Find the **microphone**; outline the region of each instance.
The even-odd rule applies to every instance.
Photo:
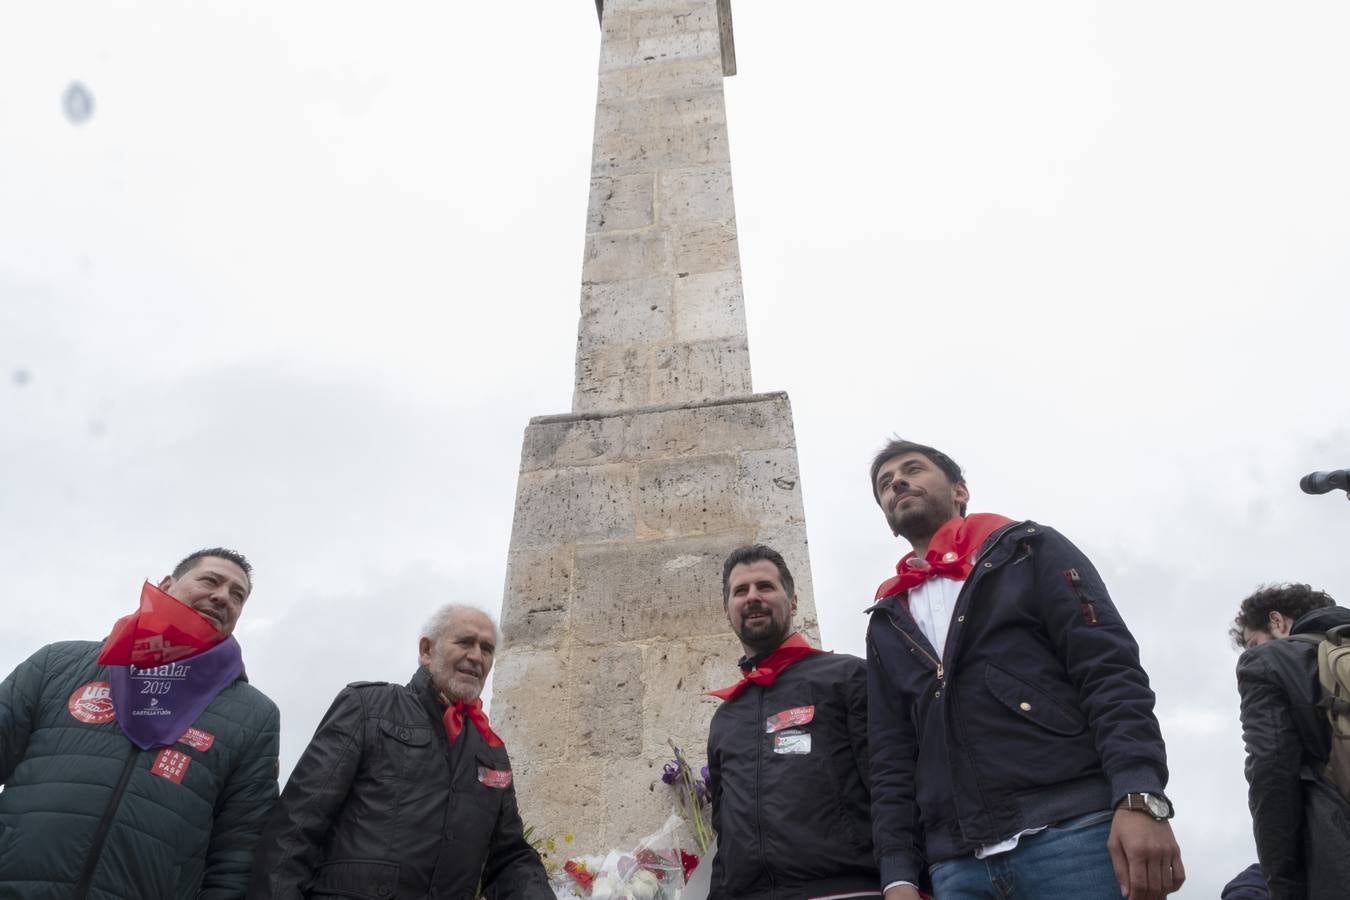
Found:
[[[1344,469],[1327,472],[1314,472],[1305,476],[1300,480],[1299,485],[1302,491],[1308,494],[1324,494],[1336,489],[1340,489],[1350,491],[1350,470]]]

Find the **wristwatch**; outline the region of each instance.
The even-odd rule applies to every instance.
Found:
[[[1141,811],[1146,813],[1158,821],[1165,821],[1173,817],[1175,811],[1170,801],[1165,797],[1159,794],[1145,793],[1128,793],[1117,805],[1117,809],[1125,809]]]

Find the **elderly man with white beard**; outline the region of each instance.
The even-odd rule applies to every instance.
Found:
[[[437,610],[419,639],[419,667],[406,686],[380,682],[351,683],[339,694],[295,768],[264,833],[248,897],[252,900],[298,900],[302,898],[365,897],[392,900],[433,896],[470,897],[481,883],[485,898],[553,898],[541,860],[524,837],[506,750],[482,711],[480,695],[499,642],[497,627],[483,611],[454,603]]]

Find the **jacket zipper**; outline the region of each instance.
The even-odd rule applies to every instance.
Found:
[[[140,752],[139,748],[129,742],[130,748],[119,780],[100,821],[75,891],[75,897],[80,900],[87,897],[107,836]]]
[[[773,875],[773,868],[768,863],[767,850],[765,845],[761,811],[762,803],[756,802],[756,825],[760,848],[761,856],[769,882],[771,894],[776,890]],[[762,772],[764,748],[763,742],[757,738],[758,751],[756,755],[756,773],[755,796],[758,802],[762,793]],[[755,732],[758,737],[760,730],[759,723],[765,720],[764,713],[764,702],[765,688],[757,686],[758,694],[758,714],[755,724]]]
[[[887,618],[895,629],[902,635],[907,642],[930,662],[934,669],[940,688],[945,687],[945,679],[946,667],[941,659],[936,658],[895,622],[894,618],[888,614]],[[972,564],[972,574],[976,573],[975,568],[992,549],[996,546],[1003,535],[1013,525],[1005,525],[1003,529],[988,540]],[[957,608],[961,606],[961,597],[969,583],[968,578],[958,595]],[[944,646],[942,656],[946,655]],[[952,643],[949,636],[948,644]]]
[[[962,600],[971,584],[978,575],[978,567],[980,563],[998,544],[1004,535],[1019,523],[1010,523],[995,533],[987,540],[980,552],[972,563],[971,574],[961,586],[953,612],[958,618],[958,624],[962,624],[964,616]],[[952,636],[949,632],[947,644],[953,645]],[[946,654],[946,646],[941,653],[945,660]]]

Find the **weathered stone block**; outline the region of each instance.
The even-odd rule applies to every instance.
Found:
[[[642,648],[636,645],[610,644],[606,646],[577,647],[573,652],[570,670],[575,678],[570,715],[573,725],[572,741],[579,755],[599,757],[611,763],[618,759],[638,757],[642,754],[642,711],[643,707]]]
[[[730,456],[712,456],[639,463],[637,483],[638,537],[642,538],[656,535],[671,537],[720,531],[740,523],[736,493],[738,476],[737,459]]]
[[[674,322],[673,285],[668,273],[652,278],[615,282],[595,282],[584,284],[581,293],[581,316],[578,333],[578,352],[587,353],[608,347],[621,348],[630,345],[651,345],[671,342],[674,338]]]
[[[599,823],[600,846],[605,848],[634,847],[641,838],[658,830],[674,810],[675,794],[660,779],[663,764],[668,755],[658,758],[619,759],[610,762],[596,787],[601,802],[602,818]]]
[[[621,133],[642,136],[659,131],[673,129],[694,132],[706,130],[716,127],[725,130],[726,120],[725,106],[721,92],[704,91],[692,93],[643,99],[628,99],[621,103],[597,105],[597,129],[612,133]]]
[[[658,758],[669,754],[667,740],[675,740],[695,767],[705,761],[708,724],[721,701],[707,695],[707,691],[724,687],[737,681],[741,675],[735,663],[744,652],[724,616],[721,620],[722,635],[656,643],[648,649],[644,662],[645,703],[644,708],[644,739],[648,752]],[[720,583],[720,564],[712,577]]]
[[[679,229],[674,244],[674,261],[677,274],[689,274],[734,269],[739,270],[739,258],[737,234],[734,225],[702,224]]]
[[[509,557],[502,618],[502,630],[506,642],[514,646],[553,647],[557,645],[564,634],[570,598],[573,566],[573,547],[569,544],[559,546],[523,547],[512,552]]]
[[[680,344],[655,349],[655,364],[650,394],[651,402],[661,403],[713,399],[751,394],[748,348],[743,338]]]
[[[598,98],[600,103],[607,104],[627,99],[647,98],[674,95],[687,95],[695,92],[721,89],[723,77],[719,66],[706,59],[674,60],[659,62],[645,62],[641,65],[602,70],[599,79]]]
[[[621,417],[606,416],[602,417],[573,419],[565,421],[533,424],[527,429],[522,457],[522,471],[603,464],[617,462],[624,458],[625,422]]]
[[[572,407],[578,411],[611,410],[636,407],[650,402],[650,376],[649,371],[651,351],[647,348],[635,345],[620,348],[606,347],[578,351],[576,367],[576,384]]]
[[[749,542],[750,533],[742,529],[702,537],[646,541],[639,543],[582,545],[577,548],[572,627],[575,640],[596,643],[717,634],[726,626],[721,604],[720,574],[722,562],[732,549]]]
[[[650,174],[592,178],[588,209],[587,233],[641,228],[653,224],[655,179]]]
[[[804,523],[804,515],[796,450],[792,447],[778,449],[749,451],[740,455],[735,493],[737,519],[756,526]],[[639,485],[643,483],[645,477],[639,471]]]
[[[696,454],[709,454],[792,446],[791,409],[785,394],[765,394],[747,402],[710,403],[666,410],[639,413],[628,418],[624,442],[624,458],[638,460]]]
[[[539,837],[551,837],[558,841],[564,833],[576,832],[578,846],[569,849],[568,856],[584,853],[603,852],[616,844],[602,844],[599,823],[603,820],[605,803],[597,787],[608,777],[603,761],[598,759],[568,760],[563,764],[542,764],[518,758],[508,740],[507,749],[511,756],[514,782],[522,819]]]
[[[627,13],[613,8],[614,4],[610,2],[601,19],[602,45],[627,39],[633,36],[631,32],[630,17]]]
[[[611,540],[632,537],[635,532],[634,498],[636,478],[636,467],[629,465],[606,465],[530,472],[520,474],[512,536],[512,547],[567,544],[579,541]]]
[[[722,271],[688,275],[676,280],[674,288],[674,333],[677,340],[684,342],[721,339],[733,339],[746,333],[746,326],[741,276],[737,268]]]
[[[492,706],[494,730],[498,731],[518,768],[522,765],[541,765],[563,757],[574,727],[567,714],[574,679],[562,655],[552,650],[535,651],[517,647],[501,656],[494,665]]]
[[[668,235],[664,231],[610,234],[587,235],[583,267],[583,282],[607,282],[644,278],[670,271],[671,249]]]
[[[711,59],[716,65],[721,76],[721,35],[714,29],[692,32],[679,32],[605,42],[602,48],[600,71],[629,66],[633,66],[675,59]]]
[[[660,221],[685,223],[704,222],[731,223],[735,215],[730,166],[714,166],[661,172],[659,176],[658,202]]]
[[[646,171],[698,163],[724,163],[730,160],[725,126],[710,126],[696,131],[680,128],[657,129],[639,134],[621,133],[605,133],[597,136],[593,155],[592,170],[594,174]]]
[[[720,29],[716,8],[703,3],[673,4],[667,9],[634,9],[629,37],[643,38],[682,33],[716,32]]]

